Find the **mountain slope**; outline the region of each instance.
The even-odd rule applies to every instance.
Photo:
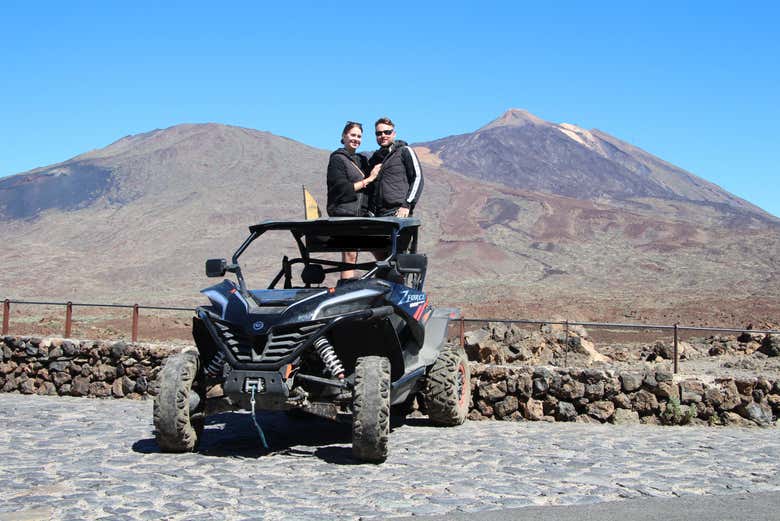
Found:
[[[418,147],[426,178],[425,191],[416,213],[423,221],[421,249],[431,257],[427,286],[436,303],[462,306],[468,314],[525,317],[566,316],[572,319],[592,319],[709,317],[720,324],[778,316],[780,287],[776,268],[780,251],[780,225],[754,207],[695,177],[688,178],[669,165],[598,131],[578,135],[591,148],[536,118],[513,111],[471,136],[454,136]],[[301,184],[306,184],[324,208],[326,152],[265,132],[216,124],[181,125],[125,138],[62,163],[4,179],[0,187],[0,296],[62,300],[193,305],[203,301],[197,291],[213,282],[203,276],[203,261],[210,257],[229,257],[246,235],[248,225],[267,219],[302,217]],[[245,273],[251,286],[262,287],[280,267],[281,254],[295,254],[286,237],[272,237],[258,245],[257,256],[247,255]],[[540,169],[550,161],[542,155],[533,156],[539,142],[562,155],[561,168],[544,171],[548,177],[564,173],[558,181],[528,174],[528,164]],[[575,157],[609,166],[592,182],[590,170],[578,170]],[[502,176],[489,177],[499,157],[506,167]],[[460,160],[474,163],[474,171],[463,172]],[[603,182],[611,191],[586,189]],[[567,192],[575,180],[581,189]]]

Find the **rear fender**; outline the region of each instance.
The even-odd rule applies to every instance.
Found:
[[[449,325],[451,320],[457,320],[460,316],[460,310],[453,308],[439,308],[433,310],[425,325],[425,339],[423,346],[418,355],[418,358],[421,365],[429,366],[433,364],[447,342],[447,336]]]

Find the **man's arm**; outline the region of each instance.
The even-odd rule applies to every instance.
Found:
[[[418,201],[423,188],[423,179],[422,170],[418,159],[415,153],[411,147],[405,146],[402,152],[402,161],[405,167],[407,179],[409,185],[409,189],[401,206],[405,208],[413,209]]]

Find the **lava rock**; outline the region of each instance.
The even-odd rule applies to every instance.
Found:
[[[19,388],[20,393],[25,394],[32,394],[36,392],[35,380],[27,378],[27,379],[20,380],[18,388]]]
[[[135,389],[136,382],[126,376],[121,377],[123,395],[127,395],[133,392]]]
[[[593,384],[601,382],[607,379],[607,375],[605,371],[600,369],[587,369],[581,374],[587,384]]]
[[[89,394],[96,397],[107,397],[111,395],[111,387],[108,383],[100,381],[102,382],[94,382],[89,385]]]
[[[125,394],[123,389],[122,380],[118,379],[113,382],[111,389],[111,394],[118,398],[122,398]]]
[[[38,388],[36,393],[40,395],[57,395],[57,390],[55,386],[52,382],[42,382]]]
[[[540,421],[544,418],[543,402],[530,398],[526,403],[522,404],[521,409],[524,417],[529,420]]]
[[[584,395],[590,399],[594,399],[597,400],[603,398],[605,393],[604,390],[604,383],[605,382],[601,381],[597,383],[592,383],[585,385],[584,391]]]
[[[659,406],[656,396],[652,393],[643,389],[636,393],[633,399],[634,409],[640,416],[651,414],[658,410]]]
[[[478,400],[476,403],[477,408],[483,416],[488,417],[492,417],[494,413],[493,407],[489,403],[484,400]]]
[[[602,400],[588,404],[587,411],[590,416],[597,419],[602,422],[606,422],[614,413],[615,409],[614,404],[610,401],[606,401]]]
[[[715,387],[708,387],[704,390],[704,403],[712,406],[718,408],[723,404],[724,398],[723,392],[719,389]]]
[[[110,356],[112,360],[116,361],[120,360],[122,356],[123,356],[127,349],[127,343],[120,341],[113,343],[110,347]]]
[[[630,397],[624,393],[619,393],[612,398],[613,402],[617,408],[627,409],[631,409],[632,405]]]
[[[769,334],[764,337],[759,351],[771,357],[780,356],[780,335],[776,334]]]
[[[586,390],[585,384],[578,381],[569,379],[561,384],[559,393],[558,394],[562,399],[571,401],[579,398],[585,396]],[[598,397],[600,398],[603,393],[603,387],[602,387]],[[594,396],[588,396],[592,398]]]
[[[576,409],[573,404],[565,401],[559,401],[557,405],[556,412],[555,416],[557,420],[562,421],[574,421],[577,417],[577,413]]]
[[[88,378],[81,376],[76,376],[73,380],[71,386],[71,394],[74,396],[87,396],[89,393],[89,387],[90,383]]]
[[[484,384],[479,387],[479,395],[484,398],[492,402],[494,402],[503,399],[506,395],[507,391],[506,382],[500,382],[498,383],[490,383]]]
[[[63,352],[65,356],[73,356],[79,351],[75,343],[70,340],[63,340],[61,347]]]
[[[52,381],[57,388],[61,388],[64,384],[69,383],[72,379],[69,373],[65,372],[56,372],[52,374]]]
[[[679,383],[680,393],[680,402],[684,404],[696,403],[702,401],[704,392],[703,385],[700,381],[689,379]]]
[[[631,425],[640,423],[640,419],[639,414],[635,411],[623,408],[617,408],[614,412],[612,419],[612,422],[616,425]]]
[[[643,380],[642,375],[637,373],[621,373],[619,376],[622,383],[622,389],[626,392],[632,392],[637,390],[641,387]]]
[[[112,382],[116,377],[116,367],[106,364],[98,364],[94,369],[94,378],[100,381]]]
[[[5,378],[5,382],[2,389],[3,392],[10,392],[15,391],[18,387],[18,381],[16,377],[12,375],[7,375]]]
[[[720,386],[721,391],[723,395],[723,399],[719,408],[724,411],[731,411],[741,404],[741,396],[733,379],[724,379],[719,381],[715,380]]]
[[[144,376],[140,376],[136,381],[134,391],[140,394],[145,394],[149,388],[149,384],[147,378]]]
[[[739,414],[761,426],[769,426],[772,422],[772,411],[770,406],[765,402],[758,403],[756,402],[751,402],[738,410]]]
[[[734,380],[734,382],[740,394],[747,396],[751,396],[756,385],[756,380],[751,378],[739,378]]]
[[[48,363],[48,367],[50,372],[67,372],[70,365],[70,362],[65,360],[59,360]]]
[[[549,388],[549,384],[547,379],[535,377],[533,380],[533,397],[539,397],[544,395],[548,392]]]
[[[496,417],[502,419],[509,417],[512,413],[518,410],[519,403],[515,396],[509,396],[504,399],[498,402],[494,406],[494,412]]]
[[[51,381],[51,378],[49,372],[46,368],[42,368],[37,370],[36,374],[36,378],[43,381]]]

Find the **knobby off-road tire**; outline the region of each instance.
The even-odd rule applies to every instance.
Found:
[[[353,392],[352,451],[354,457],[363,461],[376,462],[382,462],[387,458],[390,417],[390,396],[391,368],[389,360],[385,357],[371,356],[358,358],[355,371],[355,384]]]
[[[438,356],[427,376],[424,396],[429,418],[435,424],[447,426],[459,425],[464,422],[469,409],[470,389],[470,373],[466,355],[461,348],[447,346]]]
[[[205,419],[203,411],[204,401],[201,396],[199,408],[191,414],[190,407],[190,394],[198,392],[192,388],[197,385],[200,365],[198,352],[187,351],[168,358],[158,378],[160,390],[154,400],[153,412],[157,443],[164,452],[190,452],[196,449],[204,427]]]

